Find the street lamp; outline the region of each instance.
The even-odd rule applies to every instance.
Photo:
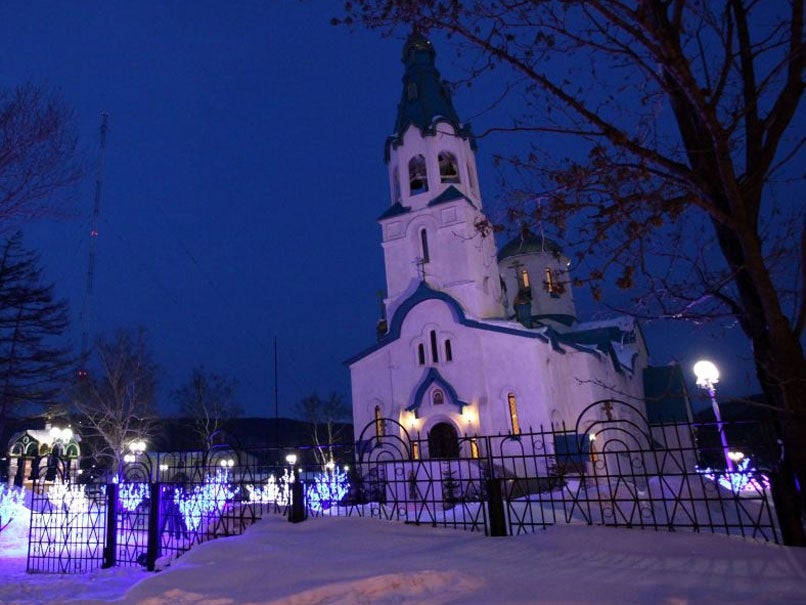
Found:
[[[712,362],[705,360],[699,360],[692,368],[697,379],[696,384],[700,387],[707,391],[710,398],[718,430],[725,459],[727,472],[734,472],[734,465],[731,457],[726,435],[721,418],[719,407],[716,397],[715,385],[719,382],[719,372],[716,366]]]
[[[146,443],[142,440],[137,440],[129,443],[128,448],[130,453],[124,455],[123,459],[125,463],[132,463],[136,461],[137,457],[145,451],[146,447]]]

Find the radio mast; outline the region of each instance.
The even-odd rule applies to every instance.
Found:
[[[103,170],[106,146],[106,138],[108,127],[108,114],[103,112],[101,116],[99,153],[96,174],[94,201],[90,227],[90,241],[86,291],[85,295],[83,317],[83,327],[80,364],[78,371],[78,378],[83,379],[88,377],[87,364],[89,349],[89,331],[94,278],[96,250],[96,241],[98,234],[98,221],[100,210],[102,190]]]

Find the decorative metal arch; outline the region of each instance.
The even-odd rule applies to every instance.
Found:
[[[381,421],[381,435],[377,433],[378,422],[374,420],[364,427],[357,441],[357,460],[359,464],[381,461],[404,460],[412,460],[411,447],[412,440],[406,428],[396,420],[386,418]],[[390,434],[389,430],[390,426],[397,429]]]
[[[603,434],[608,435],[608,439],[617,438],[609,434],[612,432],[620,434],[619,440],[626,439],[631,446],[642,449],[655,450],[655,445],[649,423],[644,413],[638,408],[630,403],[615,399],[602,399],[590,404],[583,409],[576,420],[574,431],[577,436],[578,446],[582,452],[583,440],[588,439],[591,434]],[[614,417],[615,406],[620,406],[628,409],[632,413],[626,416],[622,415]],[[591,413],[597,408],[604,412],[605,419]]]

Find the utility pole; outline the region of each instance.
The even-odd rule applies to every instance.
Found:
[[[279,447],[279,413],[278,368],[277,339],[276,335],[274,338],[274,380],[275,412],[274,437],[275,445]]]
[[[81,353],[80,365],[78,371],[78,377],[85,380],[88,376],[87,363],[89,351],[89,330],[95,268],[96,244],[98,233],[98,220],[100,212],[104,163],[106,146],[106,137],[108,129],[108,113],[101,113],[100,143],[96,177],[94,203],[91,217],[90,234],[90,242],[86,289],[84,305]]]

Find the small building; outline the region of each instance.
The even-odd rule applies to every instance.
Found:
[[[43,478],[47,481],[54,481],[58,476],[65,480],[69,479],[74,465],[81,455],[80,442],[82,438],[70,428],[59,428],[47,423],[44,429],[27,429],[14,433],[9,440],[7,454],[9,459],[8,478],[9,486],[30,487],[35,480]]]

